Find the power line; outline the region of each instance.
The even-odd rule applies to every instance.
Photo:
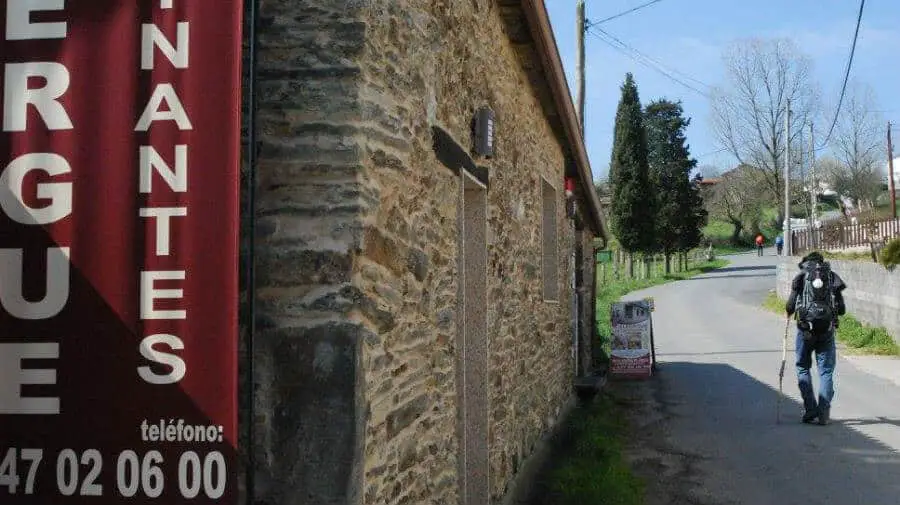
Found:
[[[837,123],[846,89],[853,60],[860,26],[865,3],[865,0],[861,0],[858,15],[856,26],[850,53],[847,65],[840,95],[834,118],[824,141],[822,145],[819,149],[827,145]]]
[[[700,158],[713,155],[716,154],[730,150],[727,148],[721,148],[716,150],[709,152],[696,156],[696,158]]]
[[[590,24],[589,26],[594,25],[601,24],[609,21],[626,15],[659,2],[663,0],[652,0],[628,10],[624,11],[612,16],[602,19],[599,21]]]
[[[669,72],[677,74],[695,83],[704,88],[709,88],[710,86],[703,82],[696,79],[689,75],[674,68],[670,67],[658,60],[642,52],[606,31],[600,28],[594,28],[618,44],[630,51],[655,64],[658,66],[668,70]]]
[[[658,72],[673,81],[691,90],[704,97],[709,98],[709,93],[700,90],[693,86],[674,76],[668,71],[665,70],[665,66],[658,62],[654,63],[654,60],[633,48],[599,28],[595,28],[597,32],[589,30],[587,31],[614,49],[642,64]],[[706,85],[692,78],[687,77],[704,86]],[[673,69],[670,72],[681,73]],[[630,50],[634,55],[628,53]]]

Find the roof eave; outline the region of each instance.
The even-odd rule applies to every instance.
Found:
[[[586,196],[593,224],[599,235],[603,238],[604,246],[609,237],[608,231],[600,202],[593,188],[593,177],[582,134],[561,60],[547,11],[543,0],[521,0],[521,5],[529,26],[545,74],[566,136],[570,146]]]

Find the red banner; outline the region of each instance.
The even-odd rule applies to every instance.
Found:
[[[230,504],[236,502],[238,229],[239,216],[241,1],[231,0],[2,0],[3,118],[0,171],[0,503],[13,505]]]

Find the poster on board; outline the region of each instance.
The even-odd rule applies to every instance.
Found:
[[[0,503],[7,505],[235,504],[237,496],[237,336],[242,1],[147,0],[23,1],[3,0],[0,15],[4,69],[3,126],[0,140]]]
[[[613,303],[611,307],[611,316],[612,337],[609,374],[613,376],[633,378],[646,378],[651,376],[653,363],[652,348],[652,306],[648,300]]]

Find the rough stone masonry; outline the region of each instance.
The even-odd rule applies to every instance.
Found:
[[[471,147],[471,119],[478,106],[490,106],[496,113],[495,158],[478,161],[489,169],[487,278],[488,366],[490,495],[499,500],[539,439],[555,426],[572,393],[572,255],[575,233],[565,212],[563,186],[567,146],[547,110],[553,110],[545,86],[528,67],[537,65],[509,42],[508,10],[493,0],[449,1],[419,0],[263,0],[261,6],[257,84],[259,91],[257,296],[258,300],[255,405],[255,441],[257,502],[271,505],[360,503],[373,504],[459,503],[458,327],[459,279],[458,264],[460,175],[439,162],[433,150],[433,126],[445,131],[468,152]],[[542,293],[542,180],[555,186],[559,299],[546,303]],[[585,290],[593,289],[593,231],[587,227],[581,237]],[[591,296],[579,310],[587,318]]]

